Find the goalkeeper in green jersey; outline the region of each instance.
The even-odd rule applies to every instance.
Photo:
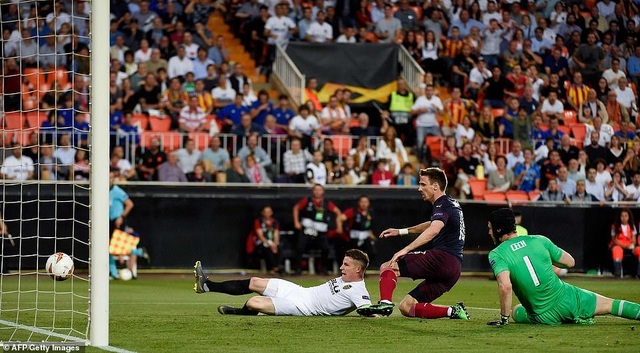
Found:
[[[514,213],[511,209],[503,208],[491,213],[488,224],[490,235],[498,246],[489,253],[489,260],[497,279],[501,310],[501,316],[499,320],[488,322],[488,325],[507,325],[512,314],[515,322],[522,323],[556,325],[566,323],[575,323],[592,324],[594,316],[610,314],[624,318],[640,320],[640,304],[621,300],[614,300],[564,282],[553,272],[552,265],[562,268],[569,268],[575,266],[575,261],[571,255],[557,246],[546,237],[538,235],[517,236]],[[521,303],[511,310],[513,291]]]

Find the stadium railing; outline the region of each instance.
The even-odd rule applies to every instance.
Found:
[[[301,105],[304,101],[306,80],[306,76],[302,74],[295,64],[288,55],[285,50],[281,45],[277,44],[276,49],[276,55],[273,67],[273,74],[280,82],[288,92],[289,96],[290,96],[295,107]]]
[[[156,137],[160,139],[162,149],[166,152],[183,148],[188,137],[195,141],[197,150],[203,151],[208,148],[211,137],[209,133],[192,133],[190,134],[172,131],[173,132],[144,132],[139,134],[140,140],[139,146],[134,146],[133,139],[128,137],[131,136],[125,133],[111,132],[111,139],[115,146],[123,146],[125,151],[125,158],[134,166],[138,158],[138,153],[144,153],[148,147],[151,139]],[[259,144],[267,153],[272,159],[277,171],[282,170],[283,164],[283,156],[286,151],[290,149],[290,140],[288,135],[262,135],[260,139]],[[359,136],[343,135],[333,135],[326,137],[331,139],[334,143],[334,152],[339,156],[341,161],[348,153],[350,149],[354,147],[358,140]],[[238,151],[246,144],[246,137],[232,134],[216,134],[220,137],[222,145],[221,148],[226,149],[231,156],[237,155]],[[369,147],[377,145],[382,136],[367,137],[367,143]],[[315,137],[313,143],[317,147],[323,142]]]
[[[423,83],[425,73],[419,63],[417,63],[404,46],[398,45],[399,48],[398,53],[398,60],[401,65],[402,69],[402,73],[401,74],[412,90],[417,93],[421,92],[420,88],[420,84]]]

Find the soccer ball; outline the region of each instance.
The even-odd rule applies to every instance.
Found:
[[[129,269],[126,268],[124,269],[119,270],[119,279],[123,281],[128,281],[132,279],[133,278],[133,274],[132,273]]]
[[[66,254],[61,252],[57,252],[49,257],[46,263],[46,268],[47,272],[53,279],[58,281],[62,281],[66,280],[72,276],[74,268],[74,263],[70,256]]]

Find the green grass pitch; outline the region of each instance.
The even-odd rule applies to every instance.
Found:
[[[220,316],[215,309],[220,304],[241,305],[250,295],[237,297],[211,293],[195,294],[192,290],[193,282],[191,273],[187,272],[182,276],[141,275],[139,280],[126,282],[112,281],[110,293],[110,345],[137,352],[325,352],[329,351],[352,352],[460,352],[464,351],[491,352],[511,350],[526,352],[640,352],[640,322],[610,317],[598,317],[594,326],[569,325],[557,327],[549,327],[513,324],[506,327],[488,327],[485,323],[499,316],[496,283],[486,278],[478,277],[462,277],[454,289],[438,300],[435,304],[449,305],[461,300],[465,302],[472,317],[472,321],[410,319],[401,316],[397,310],[388,318],[362,318],[353,313],[345,317],[274,317],[266,316],[248,317]],[[582,277],[569,277],[568,282],[611,297],[640,302],[640,281]],[[401,279],[395,293],[395,301],[399,300],[418,283]],[[295,277],[290,279],[304,286],[318,285],[327,279],[318,277]],[[367,279],[367,286],[374,302],[378,299],[377,276],[371,274]],[[10,308],[11,295],[2,297],[2,308]],[[0,327],[0,342],[8,333],[7,327]],[[212,280],[225,280],[233,277],[214,275]],[[64,309],[64,301],[57,298],[57,308]],[[48,314],[44,313],[38,317],[46,322]],[[86,352],[101,352],[95,348],[88,348]],[[7,320],[11,317],[2,311],[2,318]],[[61,290],[66,282],[57,284]],[[25,333],[18,332],[15,337]]]

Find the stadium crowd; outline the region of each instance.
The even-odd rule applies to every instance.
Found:
[[[454,193],[462,199],[518,190],[546,200],[570,202],[640,200],[640,139],[636,136],[637,98],[635,91],[640,75],[640,17],[633,1],[499,1],[436,0],[421,2],[402,0],[393,3],[345,0],[216,2],[209,0],[111,0],[110,120],[112,141],[111,169],[118,170],[122,179],[174,182],[242,182],[258,184],[274,182],[333,184],[416,185],[416,166],[439,164],[446,170]],[[84,179],[88,172],[87,138],[89,102],[88,5],[80,0],[6,3],[2,5],[3,109],[2,176],[7,179]],[[351,91],[339,88],[324,105],[318,98],[318,79],[308,78],[305,104],[293,108],[285,94],[272,101],[268,91],[254,92],[252,77],[230,54],[224,36],[213,32],[208,20],[215,11],[221,12],[265,75],[269,73],[276,45],[294,41],[352,43],[396,42],[404,46],[427,73],[419,92],[411,92],[401,78],[379,117],[350,107]],[[9,130],[17,115],[19,132]]]

